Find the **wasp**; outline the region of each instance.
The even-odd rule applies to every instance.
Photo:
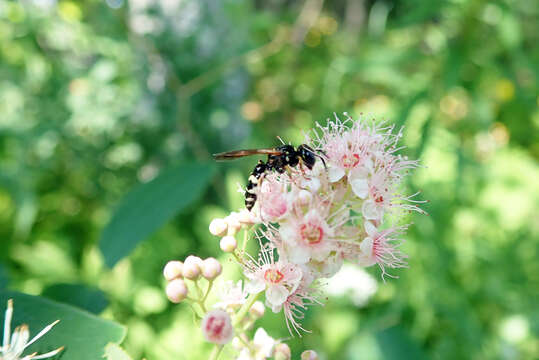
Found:
[[[287,167],[295,167],[305,165],[310,171],[314,167],[317,158],[320,158],[326,168],[325,160],[309,146],[305,144],[301,144],[296,149],[294,146],[285,144],[274,148],[254,149],[241,150],[219,153],[213,155],[216,160],[230,160],[246,156],[257,155],[269,155],[266,162],[259,160],[249,177],[247,187],[245,193],[245,206],[250,211],[257,201],[256,188],[261,182],[265,174],[275,171],[279,173],[284,173]]]

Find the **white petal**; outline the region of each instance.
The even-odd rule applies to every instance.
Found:
[[[369,236],[373,236],[374,235],[378,232],[376,227],[372,222],[368,221],[364,221],[364,227],[366,232]]]
[[[354,180],[350,180],[350,184],[355,195],[362,199],[364,199],[368,196],[369,190],[369,185],[367,180],[365,179],[356,179]]]
[[[363,167],[354,168],[350,173],[348,177],[350,183],[353,191],[355,195],[364,200],[368,195],[369,191],[369,184],[367,179],[368,175],[368,171]]]
[[[373,255],[373,240],[371,237],[367,237],[361,242],[360,247],[362,254],[359,256],[358,261],[358,265],[366,267],[371,266],[375,264],[376,260],[374,256]]]
[[[363,255],[358,258],[358,264],[363,267],[368,267],[373,265],[376,264],[376,261],[374,257],[363,256]]]
[[[327,259],[325,263],[323,263],[322,275],[326,278],[330,278],[334,276],[341,268],[343,264],[343,260],[341,256],[337,255],[335,255]]]
[[[253,343],[257,349],[257,355],[265,356],[264,358],[270,357],[275,344],[275,340],[267,334],[263,328],[258,328],[253,339]]]
[[[251,279],[250,281],[246,282],[245,289],[248,293],[253,294],[259,293],[265,289],[265,282],[262,281],[258,279]]]
[[[289,260],[293,263],[298,264],[304,264],[308,262],[310,258],[310,252],[306,249],[303,247],[296,244],[294,245],[296,246],[287,246],[287,251]]]
[[[362,212],[365,219],[372,220],[381,220],[381,210],[379,210],[376,204],[372,200],[368,200],[363,203],[362,208]]]
[[[278,306],[283,304],[286,300],[289,294],[288,290],[285,287],[281,285],[271,285],[273,286],[269,286],[266,292],[266,298],[269,303],[273,306]]]
[[[279,231],[280,234],[282,239],[286,242],[294,241],[294,243],[298,235],[295,226],[286,221],[285,221],[280,224]]]
[[[330,182],[334,182],[338,181],[345,175],[345,171],[341,168],[333,165],[329,165],[328,168],[328,177],[330,181]]]
[[[311,252],[312,258],[316,261],[324,261],[328,256],[331,250],[331,247],[326,245],[327,246],[321,246],[317,248],[313,248]]]
[[[372,256],[373,244],[373,240],[371,237],[367,237],[362,241],[360,245],[360,249],[363,254],[368,256]]]

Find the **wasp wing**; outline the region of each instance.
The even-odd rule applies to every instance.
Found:
[[[219,160],[230,160],[242,157],[254,155],[281,155],[283,151],[280,151],[274,148],[267,148],[263,149],[251,149],[239,150],[214,154],[213,155],[214,159]]]

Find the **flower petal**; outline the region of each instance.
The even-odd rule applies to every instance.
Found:
[[[382,212],[372,200],[368,200],[363,203],[362,208],[362,212],[365,219],[372,220],[381,220],[382,214]]]
[[[246,282],[245,289],[248,293],[253,294],[259,293],[265,289],[265,282],[264,282],[257,278],[253,279],[249,280],[251,281]]]
[[[376,227],[372,222],[368,221],[364,221],[364,227],[366,232],[369,236],[373,236],[374,235],[378,232]]]
[[[328,177],[330,182],[336,182],[340,180],[345,174],[345,170],[340,167],[333,165],[329,165],[328,168]]]
[[[368,173],[367,168],[359,167],[354,169],[349,173],[348,177],[353,191],[355,195],[362,199],[364,199],[368,196],[369,192]]]
[[[273,286],[269,286],[266,292],[266,299],[271,306],[279,306],[283,304],[287,299],[289,294],[288,290],[283,286],[281,285],[271,285]]]
[[[302,246],[296,244],[293,246],[287,246],[288,259],[293,263],[298,264],[304,264],[308,262],[310,258],[310,252]]]
[[[366,179],[353,179],[355,180],[350,180],[350,184],[355,195],[362,199],[365,199],[368,195],[369,191],[369,187],[368,182]]]

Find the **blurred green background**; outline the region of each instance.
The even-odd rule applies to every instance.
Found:
[[[206,359],[208,348],[193,327],[188,307],[167,302],[161,272],[166,261],[192,255],[221,257],[217,240],[206,231],[211,219],[241,207],[243,199],[235,184],[243,184],[256,159],[210,165],[211,153],[246,147],[265,147],[277,144],[276,135],[299,145],[303,132],[336,113],[365,114],[405,126],[403,154],[420,159],[425,167],[414,172],[408,182],[409,192],[421,190],[429,216],[414,215],[405,246],[411,268],[392,272],[400,277],[382,282],[378,269],[369,269],[379,287],[369,302],[358,308],[349,296],[330,296],[325,307],[310,309],[303,324],[314,333],[288,341],[297,357],[302,350],[312,348],[330,359],[539,359],[539,96],[539,2],[528,0],[447,0],[242,1],[238,0],[108,0],[104,1],[0,0],[0,282],[2,287],[72,303],[128,326],[128,335],[122,346],[136,359]],[[105,260],[115,233],[101,234],[131,188],[177,166],[184,170],[170,184],[181,183],[178,197],[196,187],[199,195],[181,205],[162,202],[163,194],[139,201],[137,190],[124,201],[124,230],[132,228],[115,257],[121,261]],[[289,337],[281,313],[259,321],[273,337]],[[130,205],[144,203],[145,213],[129,213]],[[194,161],[204,165],[202,172],[183,167]],[[240,278],[237,267],[226,266],[227,276]],[[144,232],[135,226],[142,218],[150,223]],[[351,286],[361,280],[349,278]]]

